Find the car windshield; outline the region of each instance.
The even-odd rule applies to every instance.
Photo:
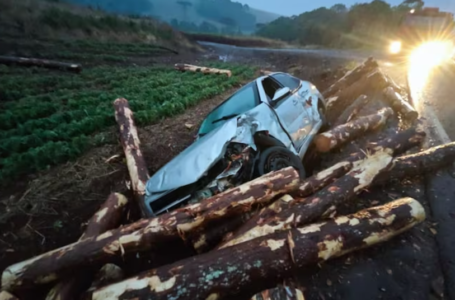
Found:
[[[206,118],[203,122],[201,126],[198,134],[202,135],[206,134],[211,131],[215,128],[220,126],[226,122],[226,120],[230,119],[238,115],[246,112],[252,109],[259,104],[259,99],[255,82],[251,82],[243,87],[229,98],[222,103],[211,112]]]

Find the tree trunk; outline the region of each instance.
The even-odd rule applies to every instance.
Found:
[[[300,290],[295,288],[291,288],[286,286],[282,286],[273,289],[269,289],[261,292],[253,296],[250,300],[305,300],[304,293]]]
[[[220,248],[230,247],[262,236],[293,227],[311,223],[316,220],[332,206],[336,206],[341,202],[346,200],[357,194],[363,189],[369,186],[375,177],[390,166],[392,159],[388,152],[378,152],[363,160],[355,163],[354,167],[350,172],[318,192],[308,198],[285,201],[281,201],[278,207],[273,204],[267,210],[267,216],[253,218],[239,229],[228,242],[223,243]]]
[[[334,128],[326,132],[320,134],[315,137],[314,142],[318,151],[324,153],[340,146],[347,142],[357,138],[361,135],[368,131],[374,130],[385,124],[389,116],[393,114],[392,108],[385,108],[374,114],[359,118],[351,122]]]
[[[326,98],[330,97],[335,94],[339,91],[344,89],[348,87],[358,81],[367,74],[378,67],[378,63],[371,57],[364,62],[355,68],[346,73],[345,75],[323,92],[323,96]]]
[[[175,69],[181,71],[185,71],[200,72],[204,74],[225,74],[229,77],[231,77],[233,73],[229,70],[227,70],[212,68],[198,66],[186,64],[175,64]]]
[[[392,87],[389,87],[383,90],[386,99],[391,107],[399,114],[403,116],[403,118],[409,121],[415,121],[418,117],[418,112],[395,91]]]
[[[395,158],[391,169],[378,176],[374,183],[377,184],[381,184],[392,179],[404,179],[402,178],[422,175],[428,172],[443,168],[452,164],[455,160],[455,142],[431,148],[419,153]]]
[[[81,72],[82,68],[80,64],[67,63],[49,60],[32,58],[17,57],[9,56],[0,56],[0,64],[9,65],[18,65],[26,67],[42,67],[50,69],[61,69],[77,73]]]
[[[125,211],[128,201],[126,197],[121,194],[113,193],[108,198],[93,217],[89,220],[85,231],[79,240],[87,238],[95,237],[109,230],[116,228],[121,225],[121,220]],[[80,294],[87,288],[83,286],[89,285],[92,280],[92,275],[90,271],[84,270],[82,273],[74,274],[70,277],[65,278],[51,289],[47,295],[46,300],[59,300],[63,299],[67,300],[74,299],[79,299]]]
[[[2,281],[3,286],[7,288],[23,288],[51,282],[60,278],[66,273],[71,272],[76,268],[81,268],[98,263],[109,262],[114,258],[133,251],[148,251],[156,247],[165,246],[167,242],[179,240],[199,228],[209,228],[211,222],[223,219],[228,219],[251,211],[259,205],[268,203],[277,196],[295,191],[300,183],[299,174],[291,167],[290,167],[279,171],[272,172],[235,188],[231,189],[195,204],[190,205],[152,219],[145,219],[116,230],[108,231],[95,238],[88,238],[16,264],[9,267],[3,272]]]
[[[321,223],[280,232],[259,238],[236,246],[207,253],[152,270],[118,283],[105,287],[94,292],[91,300],[110,299],[175,299],[205,299],[238,299],[242,296],[254,294],[279,283],[283,278],[288,277],[301,268],[310,264],[314,264],[383,242],[411,228],[425,219],[425,210],[419,202],[410,198],[405,198],[390,203],[386,205],[365,210],[358,213]]]
[[[349,122],[353,120],[363,107],[369,102],[369,98],[365,95],[361,95],[348,107],[343,112],[333,124],[332,127],[336,127]]]
[[[125,155],[128,169],[131,181],[131,187],[137,204],[140,209],[143,216],[144,216],[146,211],[149,211],[146,206],[145,200],[146,186],[149,176],[146,163],[140,149],[140,142],[135,124],[134,125],[133,113],[129,107],[128,100],[121,98],[114,100],[115,117],[119,127],[120,135],[120,139]]]
[[[19,300],[19,299],[8,292],[6,291],[1,291],[0,294],[0,300]]]
[[[352,104],[357,98],[363,94],[368,96],[376,92],[381,92],[388,84],[387,80],[382,72],[378,69],[375,70],[351,85],[341,90],[333,96],[327,99],[327,108],[326,117],[329,122],[332,123],[336,120],[339,115],[339,113]]]

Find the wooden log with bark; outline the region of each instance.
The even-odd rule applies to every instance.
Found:
[[[36,285],[51,282],[60,278],[75,268],[83,268],[98,263],[108,262],[127,253],[135,251],[146,251],[161,246],[165,246],[167,242],[182,239],[198,228],[209,227],[211,223],[222,219],[226,219],[250,212],[259,205],[266,205],[277,196],[295,191],[299,187],[300,179],[298,173],[290,167],[279,171],[272,172],[235,188],[231,189],[195,204],[189,205],[152,219],[145,219],[118,229],[109,231],[95,238],[88,238],[16,264],[5,269],[2,275],[2,286],[8,289],[32,287]]]
[[[419,202],[410,198],[404,198],[379,207],[371,208],[349,216],[344,216],[325,222],[279,232],[228,248],[210,252],[142,273],[123,281],[97,290],[92,296],[92,300],[109,299],[175,299],[190,299],[194,300],[205,299],[236,299],[259,292],[278,283],[298,270],[310,264],[314,264],[383,242],[413,227],[425,219],[425,210]]]
[[[0,56],[0,64],[7,65],[17,65],[27,67],[41,67],[51,69],[57,69],[66,70],[72,72],[78,73],[82,71],[82,68],[80,64],[70,63],[66,63],[62,62],[43,59],[31,58],[18,57],[10,56]]]
[[[388,86],[388,82],[383,73],[378,69],[373,70],[373,71],[354,83],[350,86],[340,91],[334,95],[327,99],[327,104],[326,117],[329,123],[335,122],[341,111],[342,111],[353,103],[359,97],[364,94],[370,96],[376,93],[381,92],[384,88]]]
[[[304,294],[303,293],[300,289],[288,287],[286,286],[281,286],[276,288],[272,289],[265,290],[253,296],[250,300],[305,300]]]
[[[332,125],[332,127],[336,127],[343,124],[347,123],[353,120],[364,106],[368,103],[370,98],[365,95],[360,95],[350,106],[349,105]]]
[[[340,146],[347,142],[359,137],[361,135],[368,131],[374,130],[385,124],[389,116],[393,114],[392,108],[383,108],[375,114],[362,117],[348,123],[336,127],[326,132],[320,134],[315,137],[314,142],[318,151],[323,153],[331,151],[331,150]]]
[[[435,170],[443,168],[452,164],[455,160],[455,142],[450,143],[428,149],[424,151],[414,154],[399,157],[394,159],[392,166],[389,170],[378,176],[374,183],[378,185],[393,179],[399,180],[406,177],[412,177],[422,175]]]
[[[83,234],[79,240],[95,237],[107,231],[118,227],[121,223],[122,218],[128,203],[127,198],[121,194],[116,193],[112,193],[100,208],[88,222],[87,226]],[[86,285],[89,285],[92,280],[92,273],[86,269],[81,272],[76,272],[70,276],[65,278],[52,288],[47,295],[46,300],[58,300],[63,299],[67,300],[74,299],[78,299],[82,292],[86,289]]]
[[[10,293],[6,291],[0,291],[0,300],[19,300],[19,299]]]
[[[95,277],[90,288],[90,290],[95,290],[102,287],[122,280],[125,278],[125,274],[123,270],[118,266],[114,264],[110,263],[105,265],[104,265],[95,276]],[[63,299],[67,299],[65,298],[60,298]]]
[[[392,157],[389,152],[383,151],[374,154],[361,161],[356,162],[354,167],[350,172],[310,197],[306,198],[286,201],[282,201],[277,204],[273,203],[259,214],[248,221],[234,233],[230,239],[221,244],[219,248],[225,248],[269,234],[279,231],[286,230],[294,226],[299,226],[311,223],[316,220],[331,207],[335,206],[357,194],[362,190],[370,185],[376,176],[385,170],[391,165]]]
[[[147,211],[145,200],[146,186],[149,176],[146,163],[140,148],[140,142],[135,124],[134,125],[133,113],[129,106],[128,100],[122,98],[114,100],[115,117],[119,127],[120,135],[120,140],[124,151],[131,182],[131,188],[134,194],[135,200],[143,215],[145,211]]]
[[[387,87],[383,92],[386,100],[389,104],[399,115],[403,116],[403,118],[409,121],[415,121],[418,117],[418,112],[406,101],[402,98],[400,94],[395,91],[392,87]]]
[[[175,69],[181,71],[202,72],[200,73],[207,74],[225,74],[229,77],[231,77],[233,73],[229,70],[213,68],[198,66],[187,64],[175,64]]]
[[[363,77],[378,67],[378,63],[371,57],[364,62],[353,69],[347,72],[345,75],[323,92],[323,96],[327,98],[335,94],[339,91],[345,89],[351,85],[358,81]]]

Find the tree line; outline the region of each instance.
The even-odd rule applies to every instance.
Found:
[[[343,4],[337,4],[329,8],[324,7],[295,16],[289,17],[282,17],[268,24],[260,26],[256,32],[259,36],[286,41],[303,45],[320,45],[332,47],[360,47],[368,45],[375,46],[383,43],[389,40],[400,24],[404,16],[412,9],[418,9],[424,6],[423,0],[407,0],[397,6],[392,6],[386,2],[381,0],[375,0],[370,3],[361,3],[353,5],[349,8]]]

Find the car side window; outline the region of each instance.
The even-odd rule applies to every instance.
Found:
[[[283,87],[281,85],[270,77],[265,77],[267,78],[263,79],[262,84],[264,90],[270,101],[273,99],[276,92],[278,90]]]
[[[300,86],[300,80],[287,74],[281,73],[277,74],[273,74],[272,77],[285,87],[287,87],[292,91],[296,89]]]

